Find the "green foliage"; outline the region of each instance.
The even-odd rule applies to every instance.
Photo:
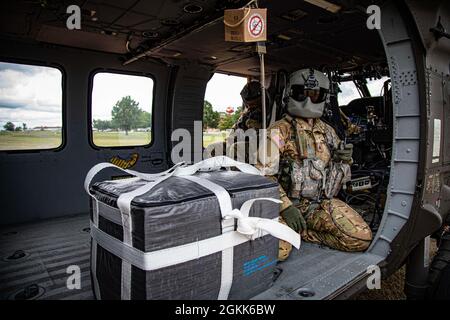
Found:
[[[113,125],[120,129],[124,130],[127,135],[129,131],[137,126],[142,110],[139,108],[139,104],[135,101],[129,96],[124,97],[113,106],[112,111],[112,121]]]
[[[216,111],[214,111],[211,103],[205,100],[204,102],[203,117],[203,125],[204,129],[209,128],[217,128],[219,124],[220,118],[220,113]]]
[[[24,130],[25,132],[28,128],[27,129],[27,124],[26,123],[22,123],[23,132]]]
[[[138,121],[136,125],[136,128],[149,128],[151,125],[151,120],[152,116],[151,113],[141,110],[140,114],[139,115]]]
[[[112,121],[108,120],[103,120],[97,119],[99,120],[94,119],[93,122],[93,127],[99,130],[99,131],[103,131],[107,129],[111,129],[113,128]]]
[[[225,115],[220,119],[218,127],[220,130],[224,130],[231,129],[235,122],[234,123],[233,116],[231,115]]]
[[[12,122],[8,122],[4,125],[4,129],[7,131],[13,131],[15,130],[15,126]]]
[[[22,127],[18,126],[16,127],[15,127],[14,131],[18,132],[21,131],[22,131]]]
[[[241,115],[242,111],[242,107],[238,107],[236,111],[232,114],[231,115],[227,114],[223,114],[219,121],[218,128],[223,131],[224,130],[231,129],[235,123],[237,123]]]
[[[239,106],[233,114],[232,113],[233,125],[235,122],[236,124],[239,119],[243,111],[242,106]]]

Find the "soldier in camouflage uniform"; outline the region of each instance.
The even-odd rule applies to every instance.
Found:
[[[351,178],[350,167],[352,160],[352,146],[343,144],[332,127],[320,120],[323,110],[329,86],[329,79],[322,73],[316,70],[306,69],[295,72],[291,75],[286,89],[287,115],[269,127],[268,149],[277,148],[279,153],[269,156],[259,164],[260,169],[273,178],[277,178],[280,184],[281,200],[281,221],[300,233],[305,241],[325,245],[338,250],[347,251],[362,251],[367,249],[372,239],[372,234],[370,228],[354,209],[335,197],[341,188]],[[288,243],[280,241],[279,259],[284,260],[288,257],[292,247]]]
[[[243,100],[244,110],[241,115],[237,122],[233,125],[232,129],[234,130],[238,129],[247,130],[251,128],[257,130],[262,128],[261,91],[261,87],[259,81],[251,81],[245,85],[240,94]]]
[[[253,129],[257,131],[262,128],[261,91],[261,87],[259,82],[253,80],[244,86],[240,93],[243,103],[244,109],[237,122],[232,127],[233,131],[230,135],[228,139],[229,140],[235,139],[235,131],[239,129],[245,130]],[[224,142],[217,142],[209,145],[207,150],[211,150],[210,155],[213,156],[217,156],[217,150],[220,150],[235,159],[248,163],[250,162],[249,153],[248,149],[249,149],[248,143],[244,142],[232,143],[228,146],[226,141]],[[239,144],[245,144],[244,148],[244,153],[238,152],[242,149],[237,148]]]

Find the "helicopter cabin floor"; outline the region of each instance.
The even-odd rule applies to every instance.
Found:
[[[90,247],[89,218],[88,214],[78,215],[4,227],[0,228],[0,299],[47,299],[51,300],[62,299],[93,299],[90,276]],[[338,293],[365,275],[368,266],[380,262],[380,257],[365,253],[346,253],[303,242],[299,251],[294,250],[288,260],[277,265],[276,273],[277,279],[271,288],[255,297],[255,299],[320,299],[333,297]],[[67,290],[66,282],[69,276],[67,268],[73,265],[79,266],[81,273],[81,289]]]

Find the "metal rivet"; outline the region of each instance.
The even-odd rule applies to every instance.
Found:
[[[401,204],[404,208],[407,204],[407,202],[406,201],[402,201]]]

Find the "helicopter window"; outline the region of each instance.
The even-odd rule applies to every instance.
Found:
[[[339,86],[340,91],[338,95],[338,101],[340,106],[346,105],[350,102],[355,99],[361,98],[361,96],[356,86],[353,81],[345,81],[347,82],[342,82]]]
[[[91,115],[92,141],[96,147],[124,147],[149,145],[152,139],[152,119],[153,91],[154,83],[151,77],[105,72],[99,72],[94,75],[92,83],[91,106]]]
[[[62,84],[63,78],[62,73],[58,68],[45,66],[0,62],[0,150],[5,151],[38,150],[55,149],[62,146],[63,140],[62,130],[63,118],[63,99]]]
[[[367,82],[367,86],[370,92],[372,97],[379,96],[383,96],[384,84],[389,78],[387,77],[382,77],[384,78],[373,80],[368,80]]]
[[[238,120],[242,111],[242,101],[240,93],[247,82],[245,77],[234,76],[217,73],[210,79],[207,85],[204,104],[203,115],[203,145],[205,148],[214,143],[225,141],[232,127]]]

